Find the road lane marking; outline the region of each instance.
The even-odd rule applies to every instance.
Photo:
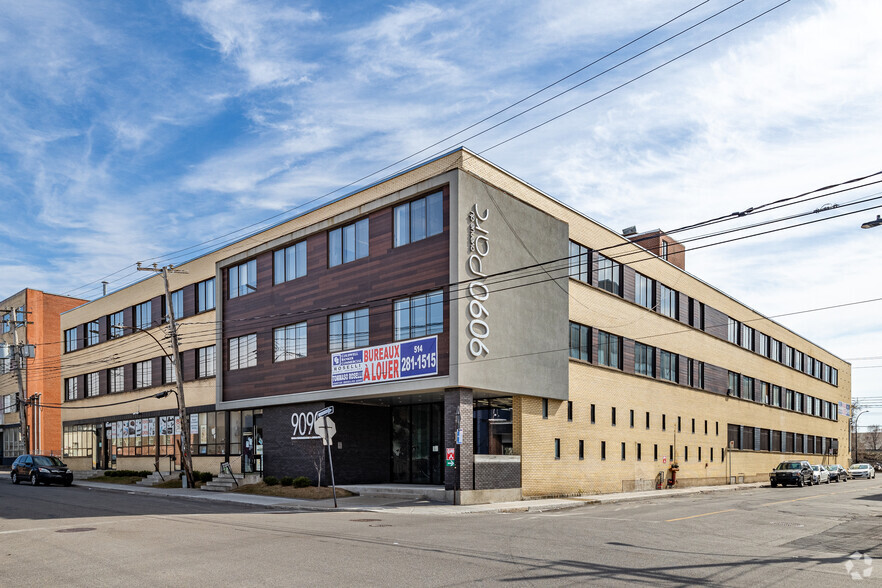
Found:
[[[714,515],[729,512],[736,510],[735,508],[719,511],[694,515],[678,518],[666,520],[665,522],[673,522],[701,517]]]
[[[812,499],[822,497],[848,493],[858,492],[863,489],[855,489],[853,490],[846,490],[835,492],[831,492],[822,494],[814,495],[793,499],[773,502],[760,505],[764,507],[769,506],[800,501],[808,499]]]

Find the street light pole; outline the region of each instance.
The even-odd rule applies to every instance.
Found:
[[[877,217],[875,220],[864,223],[861,226],[862,229],[869,229],[875,227],[882,226],[882,215],[877,215]]]

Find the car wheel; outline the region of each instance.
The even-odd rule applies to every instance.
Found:
[[[64,484],[65,487],[68,487],[72,485],[72,480],[70,481],[65,481]]]
[[[776,483],[778,482],[772,482],[771,485],[772,488],[776,488],[778,484]]]
[[[827,480],[826,479],[826,484],[829,484],[830,483],[829,476]]]
[[[30,478],[30,482],[32,486],[38,486],[39,484],[38,478],[36,473],[33,473]]]
[[[19,479],[18,478],[17,473],[12,473],[11,479],[13,484],[17,484],[19,483]]]
[[[801,477],[800,477],[797,482],[797,486],[799,487],[803,487],[805,483],[803,478]]]

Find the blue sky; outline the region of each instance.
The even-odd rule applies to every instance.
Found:
[[[98,296],[102,278],[119,288],[137,278],[133,262],[154,258],[162,263],[184,261],[207,249],[190,247],[296,207],[418,151],[524,97],[699,4],[684,17],[556,87],[557,91],[579,83],[735,2],[560,1],[447,3],[212,1],[78,2],[3,1],[0,17],[0,196],[3,207],[0,299],[26,287],[90,298]],[[605,97],[596,97],[778,4],[770,0],[745,0],[712,20],[514,120],[477,137],[467,138],[506,117],[497,117],[385,172],[462,144],[612,228],[672,228],[881,170],[878,129],[882,128],[882,40],[877,31],[882,5],[872,1],[794,1]],[[880,297],[882,282],[878,270],[882,228],[862,232],[858,226],[882,210],[877,210],[686,254],[688,270],[767,315]],[[782,323],[845,359],[882,356],[882,302],[780,319]],[[880,360],[854,361],[854,395],[879,395]],[[825,203],[841,204],[882,191],[871,187],[780,211],[802,212]],[[577,111],[498,147],[493,145],[595,97]],[[520,106],[528,107],[552,95],[547,91]]]

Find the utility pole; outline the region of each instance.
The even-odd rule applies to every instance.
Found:
[[[10,325],[13,335],[13,345],[10,359],[12,367],[16,372],[18,388],[17,399],[19,410],[22,443],[25,453],[30,452],[30,436],[27,413],[27,402],[25,386],[22,371],[25,357],[33,357],[33,347],[26,344],[19,344],[17,328],[28,324],[23,314],[21,321],[16,318],[17,309],[11,308],[4,311],[8,313]]]
[[[187,486],[195,489],[195,481],[192,468],[192,457],[190,449],[190,430],[184,395],[183,380],[183,375],[181,367],[178,339],[171,295],[168,279],[168,273],[188,273],[183,270],[176,269],[171,265],[160,268],[155,264],[150,268],[142,267],[139,261],[136,268],[140,271],[149,271],[162,274],[164,283],[166,302],[166,308],[168,315],[173,351],[173,361],[176,377],[178,410],[181,423],[181,441],[182,463],[187,480]]]

